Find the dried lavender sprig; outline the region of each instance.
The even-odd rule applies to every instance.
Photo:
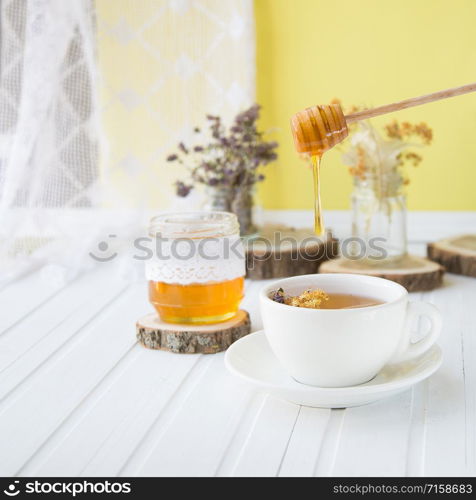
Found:
[[[261,132],[257,130],[256,122],[259,117],[260,106],[255,104],[248,109],[237,115],[230,129],[226,131],[219,116],[207,115],[210,125],[212,140],[209,144],[187,147],[182,141],[179,145],[177,154],[169,155],[166,160],[183,164],[190,170],[192,179],[196,183],[202,183],[208,185],[225,185],[231,187],[250,186],[265,179],[264,175],[254,173],[260,165],[265,165],[277,159],[277,143],[273,141],[269,142],[263,141]],[[183,183],[176,183],[177,194],[186,196],[194,186]],[[199,128],[195,127],[195,132],[200,132]],[[201,153],[202,159],[196,153]],[[208,158],[204,162],[203,158]],[[209,159],[210,154],[213,158]]]

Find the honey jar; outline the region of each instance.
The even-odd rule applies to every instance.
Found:
[[[151,220],[149,232],[155,243],[154,257],[146,263],[146,276],[149,283],[149,299],[163,321],[172,323],[193,324],[206,324],[222,322],[232,318],[237,312],[243,296],[245,268],[245,260],[243,247],[239,234],[239,225],[235,215],[227,212],[195,212],[159,215]]]

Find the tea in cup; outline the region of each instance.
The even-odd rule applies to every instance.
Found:
[[[322,387],[343,387],[361,384],[373,379],[385,365],[409,360],[417,357],[428,351],[438,338],[442,324],[441,315],[434,305],[423,302],[409,302],[407,290],[397,283],[381,278],[362,275],[344,274],[315,274],[282,279],[264,287],[260,294],[260,308],[266,337],[275,355],[287,372],[296,380],[304,384]],[[307,297],[301,293],[321,289],[327,297],[316,309],[305,303],[294,307],[289,300],[277,301],[273,299],[279,288],[290,297]],[[427,317],[432,325],[423,338],[415,342],[411,342],[411,324],[420,316]],[[309,300],[317,300],[310,293]]]

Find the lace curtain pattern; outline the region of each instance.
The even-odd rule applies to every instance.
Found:
[[[95,33],[92,1],[68,2],[53,0],[1,0],[0,119],[1,151],[0,198],[2,278],[8,279],[9,275],[42,263],[48,257],[59,256],[60,248],[69,235],[70,229],[60,211],[90,207],[96,204],[93,187],[98,177],[98,105],[95,101]]]
[[[180,140],[190,140],[194,124],[202,125],[206,113],[220,113],[226,120],[253,102],[255,74],[253,8],[251,0],[0,0],[1,29],[0,52],[0,285],[33,267],[50,263],[64,280],[94,263],[88,257],[88,249],[115,227],[130,225],[130,233],[137,231],[137,218],[127,218],[126,212],[146,212],[170,207],[174,199],[172,181],[183,173],[171,170],[164,157]],[[114,215],[119,207],[122,216]]]

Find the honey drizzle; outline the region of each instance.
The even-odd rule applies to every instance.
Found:
[[[322,214],[321,206],[320,185],[320,166],[321,162],[322,154],[311,155],[311,162],[313,171],[314,197],[314,231],[317,236],[322,236],[325,230],[324,225]]]

